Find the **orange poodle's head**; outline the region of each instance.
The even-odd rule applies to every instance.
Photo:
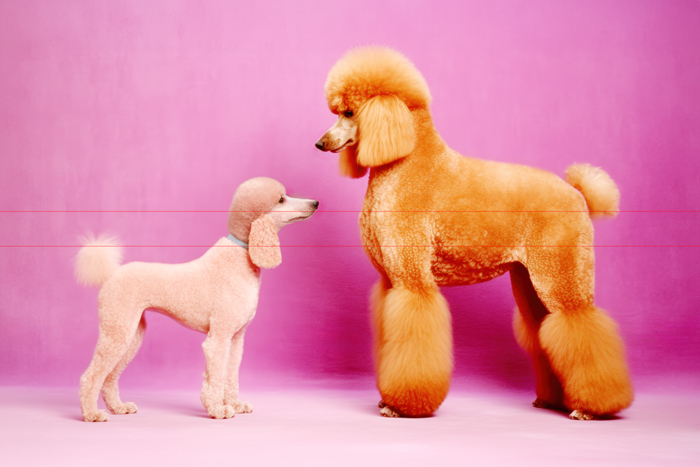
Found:
[[[394,161],[411,153],[415,146],[415,133],[412,110],[427,109],[431,100],[429,89],[423,77],[410,61],[396,51],[381,47],[367,47],[351,50],[332,67],[325,85],[326,96],[330,110],[338,116],[338,121],[316,142],[316,147],[324,151],[340,152],[340,171],[342,175],[358,178],[364,175],[369,167],[377,167]]]

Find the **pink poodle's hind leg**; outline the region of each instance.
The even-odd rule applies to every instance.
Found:
[[[106,412],[97,408],[97,397],[106,379],[127,353],[136,333],[141,314],[134,314],[134,319],[124,319],[128,312],[122,313],[122,308],[103,311],[104,321],[100,323],[100,333],[94,355],[88,368],[81,378],[80,398],[83,417],[85,421],[106,421],[110,418]]]
[[[114,369],[107,377],[102,388],[102,395],[107,407],[112,413],[119,414],[129,414],[137,412],[137,406],[132,402],[123,403],[119,397],[118,381],[121,374],[137,353],[142,343],[146,327],[145,316],[142,316],[135,335],[132,339],[125,354]]]
[[[515,310],[513,323],[515,336],[518,344],[532,356],[536,377],[536,392],[537,398],[533,403],[534,407],[563,409],[563,389],[551,366],[548,358],[540,344],[538,334],[542,321],[549,312],[539,299],[531,283],[527,269],[519,263],[514,263],[513,267],[510,272],[512,286],[517,306]]]
[[[533,286],[549,313],[543,320],[538,333],[539,343],[563,388],[563,404],[572,411],[570,418],[589,419],[614,414],[629,406],[633,399],[633,391],[625,359],[623,344],[613,320],[593,304],[593,253],[589,247],[571,247],[560,249],[542,248],[535,251],[528,257],[528,268]]]

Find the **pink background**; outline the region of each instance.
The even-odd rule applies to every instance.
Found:
[[[432,89],[435,122],[446,142],[463,154],[536,166],[561,174],[574,161],[602,166],[620,184],[623,211],[695,211],[691,212],[623,212],[616,221],[597,223],[596,236],[597,251],[597,302],[619,321],[637,387],[651,387],[670,379],[700,388],[700,331],[698,273],[700,258],[700,3],[696,1],[491,1],[418,2],[404,1],[302,2],[158,1],[59,1],[1,0],[0,11],[0,211],[59,211],[0,214],[0,385],[74,386],[89,362],[97,336],[96,291],[76,286],[72,276],[73,246],[87,231],[117,233],[126,245],[198,245],[174,248],[135,247],[126,249],[126,260],[181,262],[197,257],[227,231],[225,212],[164,213],[102,211],[225,211],[239,182],[261,174],[279,179],[291,193],[320,200],[322,209],[310,220],[282,230],[283,265],[264,274],[258,314],[247,335],[241,384],[274,386],[302,380],[342,386],[371,386],[372,363],[366,296],[376,276],[359,245],[356,211],[360,209],[367,181],[339,178],[335,156],[317,151],[312,144],[335,120],[327,108],[322,89],[328,70],[348,48],[379,43],[399,49],[419,67]],[[522,388],[534,387],[531,365],[512,339],[510,321],[514,304],[507,275],[484,285],[445,290],[454,315],[457,384]],[[124,386],[198,388],[203,370],[202,336],[152,312],[144,346],[123,377]]]

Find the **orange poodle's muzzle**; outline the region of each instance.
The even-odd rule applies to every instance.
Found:
[[[329,151],[334,153],[338,153],[351,146],[357,143],[357,123],[353,118],[347,117],[342,114],[338,116],[338,121],[314,144],[318,149],[325,152]]]

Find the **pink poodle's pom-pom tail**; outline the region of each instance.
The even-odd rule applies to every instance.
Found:
[[[82,285],[89,286],[100,286],[109,279],[114,272],[121,264],[123,249],[116,240],[116,237],[108,237],[103,234],[95,239],[91,234],[81,240],[83,245],[75,259],[75,274],[77,282]]]

